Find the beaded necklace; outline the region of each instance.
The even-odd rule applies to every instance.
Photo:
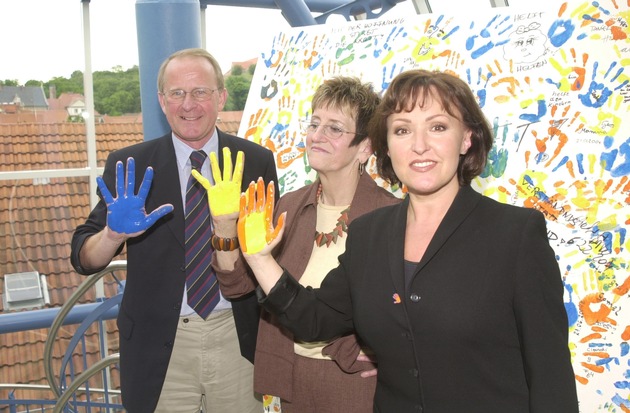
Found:
[[[320,232],[316,231],[315,236],[316,245],[319,247],[326,245],[326,247],[330,247],[331,242],[336,244],[338,237],[342,237],[344,232],[348,233],[347,232],[348,224],[348,214],[350,209],[349,205],[348,208],[344,209],[341,213],[333,230],[327,233]],[[319,184],[317,191],[317,199],[319,203],[322,191],[321,184]]]

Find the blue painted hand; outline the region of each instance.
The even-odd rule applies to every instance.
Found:
[[[130,156],[127,160],[126,178],[123,163],[118,161],[116,167],[116,198],[114,198],[101,177],[97,177],[97,184],[107,206],[107,226],[114,232],[126,234],[134,234],[142,232],[149,228],[158,220],[173,210],[173,204],[164,204],[147,215],[145,209],[145,201],[150,189],[153,177],[153,171],[152,167],[147,168],[140,187],[137,194],[135,194],[135,161]]]

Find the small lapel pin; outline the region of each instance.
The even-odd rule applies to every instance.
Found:
[[[394,293],[392,297],[393,299],[394,304],[398,304],[401,303],[401,299],[398,293]]]

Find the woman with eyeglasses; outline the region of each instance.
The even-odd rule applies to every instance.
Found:
[[[373,153],[367,133],[367,126],[380,100],[370,85],[352,77],[337,77],[328,80],[318,87],[312,99],[312,116],[302,123],[306,139],[306,153],[309,165],[318,173],[315,183],[281,196],[276,207],[277,214],[287,213],[283,242],[274,250],[274,255],[280,264],[287,268],[301,285],[317,288],[328,271],[338,265],[338,256],[344,252],[348,224],[354,219],[377,208],[398,203],[399,199],[377,185],[365,170],[368,159]],[[273,399],[267,395],[263,404],[276,403],[280,397],[282,413],[371,412],[376,383],[374,365],[369,359],[369,349],[362,350],[362,345],[353,334],[330,341],[311,343],[295,340],[291,333],[280,326],[274,316],[263,310],[260,322],[255,360],[254,389],[261,394],[277,396]],[[250,292],[257,286],[241,256],[234,264],[222,262],[227,252],[217,252],[217,258],[213,263],[224,295],[234,298]]]

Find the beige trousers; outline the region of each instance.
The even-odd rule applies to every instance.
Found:
[[[157,413],[195,413],[201,411],[205,413],[260,413],[262,409],[261,397],[253,392],[253,365],[241,356],[232,310],[223,310],[212,313],[206,321],[196,314],[180,318],[174,346],[165,380],[156,410]]]

